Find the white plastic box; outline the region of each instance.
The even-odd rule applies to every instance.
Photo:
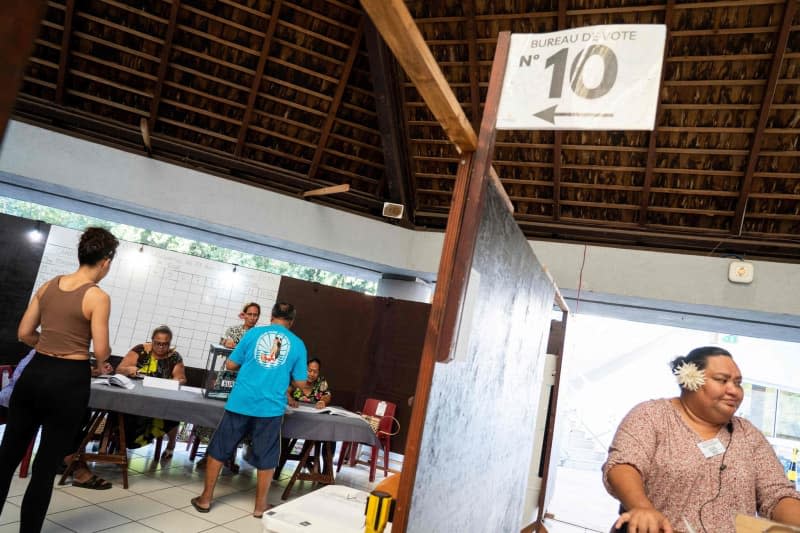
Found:
[[[329,485],[278,506],[263,515],[262,521],[264,533],[363,533],[365,529],[365,509],[368,492],[337,485]],[[391,524],[388,524],[384,532],[391,533]]]

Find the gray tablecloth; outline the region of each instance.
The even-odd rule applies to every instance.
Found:
[[[134,381],[135,388],[130,390],[104,384],[92,384],[89,404],[90,408],[116,411],[137,415],[188,422],[196,425],[215,428],[224,414],[225,401],[207,399],[195,392],[167,390],[143,386],[141,381]],[[327,441],[349,441],[370,444],[378,444],[378,440],[367,422],[359,418],[319,413],[309,413],[292,411],[283,418],[282,437]]]

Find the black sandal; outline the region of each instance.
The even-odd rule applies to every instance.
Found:
[[[112,488],[112,484],[104,479],[100,478],[96,475],[92,475],[92,477],[87,480],[83,482],[78,481],[73,479],[72,486],[82,488],[97,490],[107,490]]]

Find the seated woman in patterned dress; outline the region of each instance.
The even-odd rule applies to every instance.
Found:
[[[289,406],[296,407],[300,404],[312,405],[319,410],[330,404],[332,397],[327,380],[320,373],[322,364],[318,358],[311,358],[307,364],[307,380],[302,382],[294,382],[287,390],[287,402]],[[282,454],[279,464],[273,475],[273,479],[279,479],[281,471],[287,459],[287,454],[292,451],[287,449],[291,439],[282,438],[282,451],[287,452]],[[335,455],[336,443],[331,441],[325,441],[323,445],[323,457],[327,456],[327,448],[331,449],[331,456]],[[330,467],[332,469],[333,465],[323,465],[323,471]],[[313,466],[313,461],[309,459],[308,465]]]
[[[743,401],[742,374],[728,351],[718,347],[699,347],[672,361],[671,366],[681,388],[679,397],[646,401],[634,407],[622,421],[610,446],[608,458],[603,467],[603,480],[609,493],[621,502],[621,515],[613,527],[633,533],[651,533],[693,530],[711,533],[734,533],[735,514],[756,515],[792,525],[800,525],[800,494],[784,474],[782,466],[769,443],[759,429],[747,420],[733,415]]]
[[[186,383],[185,368],[181,355],[171,346],[172,332],[168,326],[160,326],[153,331],[150,342],[134,346],[126,355],[117,367],[116,372],[128,376],[152,376],[160,378],[177,380],[182,384]],[[163,453],[161,458],[168,458],[172,456],[175,446],[175,441],[179,422],[132,415],[125,415],[126,444],[128,448],[136,448],[149,444],[154,438],[159,439],[168,433],[169,439],[167,447]]]

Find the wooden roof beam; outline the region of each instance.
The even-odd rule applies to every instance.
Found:
[[[351,189],[349,184],[339,184],[341,185],[336,185],[319,188],[303,192],[302,197],[304,198],[316,196],[323,196],[340,193],[347,192]]]
[[[379,190],[384,191],[383,196],[390,202],[402,204],[406,206],[403,212],[403,222],[411,223],[411,217],[415,211],[415,185],[408,162],[408,146],[406,142],[405,126],[396,66],[392,55],[371,20],[366,20],[365,35],[372,82],[385,167],[384,175]]]
[[[475,17],[475,0],[465,0],[463,4],[463,9],[467,19],[465,27],[465,31],[468,49],[470,96],[470,102],[473,127],[477,129],[480,125],[481,113],[481,103],[479,81],[479,68],[477,49],[477,25]]]
[[[639,221],[639,225],[643,227],[647,225],[647,213],[652,180],[657,157],[657,133],[658,125],[662,115],[661,94],[667,69],[664,67],[666,59],[669,54],[670,28],[674,11],[675,0],[668,0],[666,7],[664,23],[666,27],[667,34],[663,57],[660,83],[656,108],[654,128],[650,133],[643,186],[641,191]]]
[[[365,17],[361,17],[360,21],[349,50],[347,59],[342,71],[335,93],[322,128],[319,141],[316,148],[308,174],[309,179],[314,180],[318,171],[322,156],[328,142],[328,139],[340,107],[344,94],[346,88],[363,38],[364,32]]]
[[[746,207],[752,188],[753,177],[759,156],[770,108],[773,101],[789,35],[798,5],[797,0],[786,0],[782,24],[779,32],[764,94],[761,106],[757,125],[753,136],[747,165],[741,187],[731,231],[733,235],[741,236],[744,222]]]
[[[552,166],[553,164],[553,214],[553,220],[557,222],[560,218],[560,201],[561,179],[561,157],[563,137],[563,132],[555,130],[554,134]],[[557,18],[557,30],[566,30],[567,2],[559,2],[559,6]],[[539,503],[543,506],[544,500]]]
[[[246,134],[251,120],[256,99],[258,95],[266,63],[269,55],[269,51],[277,25],[282,4],[282,0],[275,0],[267,29],[264,36],[264,41],[254,77],[248,96],[248,102],[245,110],[234,153],[235,157],[240,157],[245,144]]]
[[[172,47],[173,38],[177,24],[177,18],[180,7],[180,0],[173,0],[167,30],[161,52],[156,83],[153,92],[151,103],[149,119],[147,125],[147,131],[153,133],[156,123],[158,111]],[[151,152],[151,147],[146,143],[149,155]]]
[[[66,66],[68,61],[70,41],[72,34],[72,26],[75,10],[75,0],[66,0],[65,11],[65,17],[62,36],[58,73],[57,76],[55,102],[60,106],[63,102],[63,98],[65,90],[65,79],[67,70]]]
[[[477,147],[477,134],[465,114],[426,43],[420,31],[402,0],[361,0],[362,5],[382,36],[432,112],[444,129],[448,137],[461,152],[474,152]]]

